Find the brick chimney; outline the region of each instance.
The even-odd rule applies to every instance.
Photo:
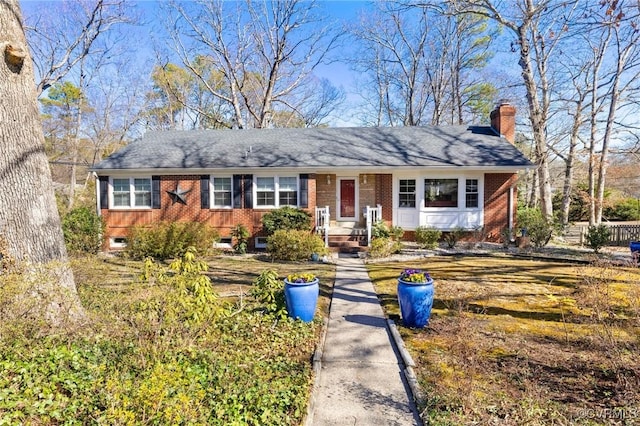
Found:
[[[513,144],[515,141],[515,115],[516,111],[515,107],[509,104],[508,101],[501,101],[499,105],[490,113],[491,127],[500,135],[504,137],[508,141]]]

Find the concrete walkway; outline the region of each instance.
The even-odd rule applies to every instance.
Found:
[[[403,373],[404,365],[392,338],[380,305],[361,259],[340,256],[337,263],[336,278],[324,346],[316,361],[320,362],[306,426],[338,425],[403,425],[421,425],[406,378]]]

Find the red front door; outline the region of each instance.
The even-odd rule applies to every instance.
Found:
[[[340,218],[355,218],[355,179],[340,179]]]

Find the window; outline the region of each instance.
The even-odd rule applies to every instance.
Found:
[[[458,179],[425,179],[425,192],[424,196],[425,200],[425,207],[458,207]]]
[[[151,179],[147,178],[114,178],[112,181],[113,207],[151,207],[152,190],[151,189]]]
[[[143,179],[135,178],[134,181],[134,206],[140,206],[151,207],[151,179]]]
[[[126,207],[130,207],[130,181],[127,177],[127,179],[113,179],[113,202],[114,206],[119,207],[121,206]]]
[[[257,237],[256,236],[254,246],[255,244],[255,248],[266,248],[267,246],[267,237]]]
[[[298,178],[295,176],[287,176],[285,177],[258,177],[255,179],[256,193],[256,206],[261,207],[274,207],[289,206],[298,207]]]
[[[232,181],[231,177],[213,177],[213,207],[232,207]]]
[[[275,206],[275,178],[271,177],[258,177],[256,180],[256,206]]]
[[[278,180],[279,190],[278,192],[279,206],[297,206],[298,197],[297,178],[295,177],[280,177]]]
[[[415,208],[416,204],[416,179],[399,179],[399,207],[410,207]]]
[[[466,179],[465,197],[466,199],[466,208],[477,208],[479,204],[478,179]]]

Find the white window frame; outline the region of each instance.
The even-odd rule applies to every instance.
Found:
[[[122,177],[117,176],[109,178],[109,203],[110,209],[130,210],[135,209],[151,209],[153,204],[153,187],[152,178],[149,176],[124,176]],[[114,180],[129,180],[129,201],[128,205],[122,206],[115,206],[115,197]],[[135,195],[136,197],[135,182],[136,179],[143,179],[149,181],[149,205],[141,205],[139,206],[135,205]]]
[[[267,237],[261,236],[263,237],[256,237],[254,241],[254,244],[255,248],[260,248],[262,249],[267,247]]]
[[[418,179],[414,178],[406,178],[400,177],[398,180],[398,193],[397,208],[408,209],[415,209],[418,205],[418,187],[419,183]],[[411,194],[411,192],[401,192],[401,181],[413,181],[414,185],[413,198],[414,196],[413,202],[414,206],[403,206],[399,203],[401,203],[401,194]]]
[[[465,177],[464,180],[465,185],[464,188],[465,188],[464,193],[464,208],[469,209],[476,209],[480,207],[480,180],[477,178],[473,178]],[[476,195],[476,199],[477,205],[471,207],[467,205],[467,195],[469,195],[470,194],[474,194]],[[467,181],[468,181],[473,179],[476,183],[476,191],[474,192],[468,192],[467,189]]]
[[[214,242],[213,246],[215,247],[213,248],[226,249],[232,249],[233,247],[232,243],[234,238],[230,237],[222,237],[219,242]]]
[[[300,204],[300,180],[298,174],[285,174],[281,175],[266,175],[254,176],[253,183],[253,191],[254,209],[275,209],[281,207],[288,206],[298,208]],[[258,178],[270,178],[274,180],[274,205],[258,205]],[[284,204],[280,204],[280,185],[279,180],[282,178],[296,178],[296,205]]]
[[[126,237],[110,237],[109,240],[109,247],[113,249],[119,249],[126,248],[127,246],[127,241]]]
[[[423,176],[421,184],[422,188],[422,200],[421,204],[423,209],[442,209],[457,210],[461,210],[461,192],[460,190],[462,182],[463,184],[462,180],[467,178],[454,176],[455,177],[441,176],[434,177],[428,176]],[[457,188],[456,189],[456,206],[445,206],[447,205],[439,206],[427,206],[426,193],[427,186],[426,181],[429,180],[443,180],[456,181]]]
[[[210,190],[210,200],[209,207],[215,209],[232,209],[234,200],[233,201],[234,194],[233,177],[229,175],[211,175],[209,180]],[[215,191],[215,179],[230,179],[230,205],[217,205],[215,202],[215,196],[216,192],[220,193],[225,191]]]

